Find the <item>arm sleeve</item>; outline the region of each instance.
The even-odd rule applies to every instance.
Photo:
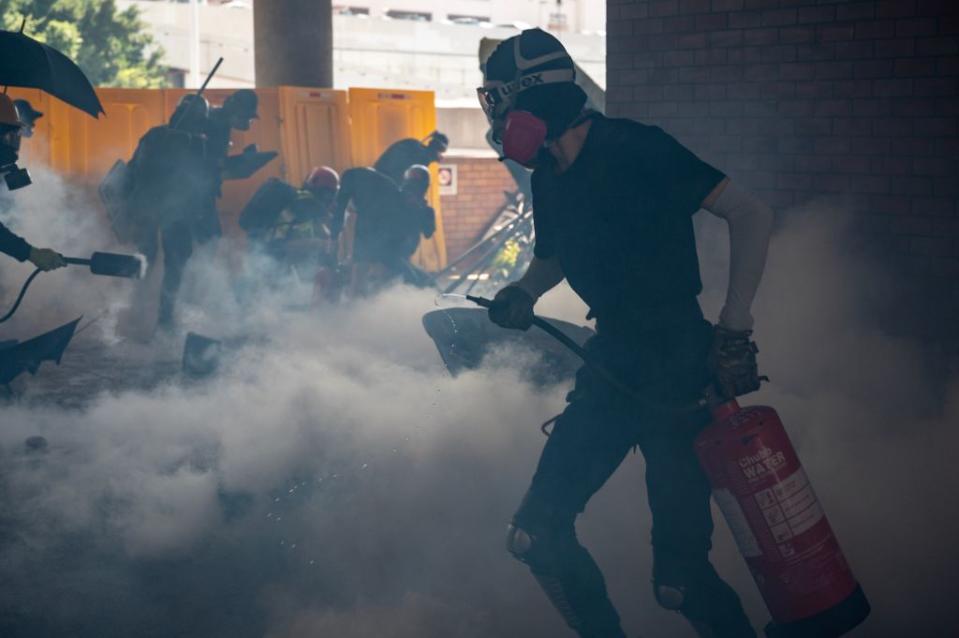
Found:
[[[531,184],[533,195],[533,219],[535,234],[534,254],[537,258],[546,260],[556,256],[556,242],[555,231],[550,213],[550,206],[548,196],[535,171],[532,176]]]
[[[730,237],[730,267],[726,302],[718,320],[721,325],[732,330],[748,330],[752,328],[753,320],[750,310],[765,268],[769,242],[774,220],[774,213],[767,205],[749,193],[742,190],[730,182],[708,210],[728,222]]]
[[[0,252],[4,253],[22,262],[27,260],[30,255],[31,247],[29,243],[11,231],[0,222]]]
[[[726,176],[720,171],[703,161],[672,137],[659,128],[654,128],[648,139],[639,145],[644,151],[642,160],[645,172],[651,177],[651,182],[660,189],[660,195],[671,210],[679,210],[684,214],[692,215],[702,207],[702,203],[713,190]]]

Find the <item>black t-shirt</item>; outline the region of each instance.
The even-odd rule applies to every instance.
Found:
[[[723,173],[705,163],[661,129],[625,119],[611,119],[596,114],[581,152],[567,171],[557,175],[550,164],[535,170],[532,180],[536,237],[535,253],[538,258],[558,258],[571,288],[587,303],[599,322],[612,322],[643,314],[644,310],[694,302],[702,288],[691,216],[698,211],[703,201],[724,178]]]
[[[436,153],[418,140],[411,138],[396,141],[386,149],[374,165],[375,169],[391,178],[397,184],[402,182],[405,171],[412,166],[417,164],[427,166],[436,160]]]

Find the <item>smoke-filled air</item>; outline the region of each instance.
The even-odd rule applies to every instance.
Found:
[[[959,181],[957,3],[938,0],[539,0],[365,0],[347,5],[312,0],[6,0],[0,11],[0,638],[914,638],[959,636],[955,584],[959,561]]]
[[[534,386],[525,371],[535,351],[494,352],[481,368],[451,377],[419,320],[435,306],[435,293],[397,286],[371,297],[319,310],[297,311],[297,292],[265,291],[241,311],[216,260],[204,260],[189,272],[191,328],[233,342],[215,376],[197,381],[180,373],[178,340],[133,344],[118,338],[136,283],[87,281],[82,296],[69,272],[44,275],[28,306],[29,326],[43,328],[80,314],[98,321],[78,336],[59,367],[43,371],[18,400],[3,406],[0,434],[2,513],[0,517],[0,625],[5,636],[203,636],[472,637],[558,636],[565,630],[534,582],[504,549],[504,529],[525,488],[544,438],[538,425],[562,409],[568,385]],[[884,335],[870,318],[870,293],[881,294],[882,266],[844,254],[842,211],[810,207],[783,213],[756,311],[761,368],[772,380],[748,401],[776,405],[874,609],[874,619],[851,635],[865,637],[936,635],[951,622],[950,583],[959,525],[950,503],[958,482],[951,468],[959,409],[957,385],[936,380],[918,344]],[[593,550],[630,634],[661,638],[690,635],[681,617],[656,606],[650,588],[649,516],[642,482],[643,458],[633,453],[580,519],[580,536]],[[47,186],[18,199],[11,224],[44,242],[93,247],[101,240],[55,176],[43,174]],[[715,312],[725,275],[726,232],[721,222],[705,218],[698,225],[708,312]],[[717,510],[717,530],[712,558],[740,591],[751,616],[763,618],[763,605]],[[567,288],[550,293],[537,308],[544,314],[583,324],[585,309]],[[85,371],[70,359],[111,351],[117,367]],[[58,402],[71,382],[99,390]],[[27,271],[4,267],[5,291]]]

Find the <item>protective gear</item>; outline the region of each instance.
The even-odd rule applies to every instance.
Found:
[[[23,127],[22,134],[25,137],[32,137],[35,121],[44,115],[43,113],[34,109],[29,101],[24,99],[18,99],[13,102]]]
[[[533,500],[527,499],[508,528],[507,548],[514,557],[527,565],[548,598],[571,629],[584,638],[625,638],[617,612],[608,600],[603,576],[588,552],[576,539],[572,515],[538,508]]]
[[[707,362],[715,386],[724,398],[732,398],[758,390],[760,386],[761,377],[759,376],[756,356],[758,349],[755,343],[750,340],[753,331],[733,331],[717,325],[714,330],[714,336]]]
[[[527,330],[532,324],[534,314],[533,310],[536,300],[528,293],[516,284],[512,284],[500,290],[495,296],[489,308],[489,316],[491,321],[504,328]]]
[[[547,126],[545,122],[528,111],[512,111],[507,114],[504,130],[502,136],[503,154],[505,158],[513,160],[524,166],[529,166],[536,158],[546,142],[547,136]]]
[[[188,131],[200,131],[205,124],[210,112],[210,106],[208,100],[200,94],[188,93],[181,97],[170,119],[170,124],[172,128]]]
[[[662,585],[654,585],[654,595],[657,601],[663,608],[675,611],[681,609],[685,600],[685,587]]]
[[[314,192],[323,191],[333,191],[334,193],[339,189],[340,181],[338,173],[333,169],[327,166],[321,166],[313,168],[305,180],[302,187]]]
[[[62,255],[52,249],[46,248],[32,248],[30,252],[29,260],[38,268],[43,271],[48,271],[57,269],[67,265]]]
[[[238,130],[249,130],[251,120],[259,118],[257,111],[258,105],[258,97],[255,91],[248,89],[240,89],[227,97],[223,104],[222,110],[228,115],[231,127]]]
[[[507,538],[507,550],[515,557],[520,560],[531,550],[533,543],[533,538],[524,530],[511,523],[508,527]]]
[[[491,124],[515,107],[519,94],[532,88],[554,83],[573,83],[575,79],[575,68],[571,58],[558,39],[539,29],[530,29],[501,43],[487,61],[484,85],[477,89],[480,104]],[[538,54],[530,59],[522,55],[523,46],[536,49]],[[505,58],[512,52],[511,60],[503,60],[502,69],[490,67],[496,66],[500,58]]]
[[[690,623],[700,638],[755,638],[755,632],[746,617],[737,595],[717,574],[705,555],[693,557],[689,555],[657,550],[654,557],[654,593],[657,603],[664,608],[679,613]]]
[[[444,153],[448,150],[449,144],[449,140],[448,136],[441,132],[437,131],[433,131],[424,141],[427,147],[433,150],[438,154]]]
[[[413,165],[405,171],[401,188],[403,192],[417,199],[422,199],[426,194],[430,187],[431,177],[429,170],[426,166],[420,165]]]
[[[28,171],[16,166],[20,145],[23,126],[13,102],[6,94],[0,94],[0,171],[9,190],[15,190],[32,184]]]

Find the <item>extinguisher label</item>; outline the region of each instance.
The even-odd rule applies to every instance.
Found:
[[[775,622],[786,623],[810,617],[839,603],[855,590],[856,584],[822,508],[776,413],[771,408],[755,407],[742,410],[733,417],[704,430],[697,439],[697,453],[710,479],[714,496],[761,591]]]
[[[763,552],[757,539],[750,528],[748,520],[737,498],[728,489],[718,489],[713,492],[714,498],[723,513],[742,555],[747,558],[762,556]]]
[[[803,470],[799,469],[776,484],[769,489],[762,490],[754,496],[772,533],[775,540],[780,543],[789,539],[793,536],[801,534],[810,529],[824,517],[824,513]]]

